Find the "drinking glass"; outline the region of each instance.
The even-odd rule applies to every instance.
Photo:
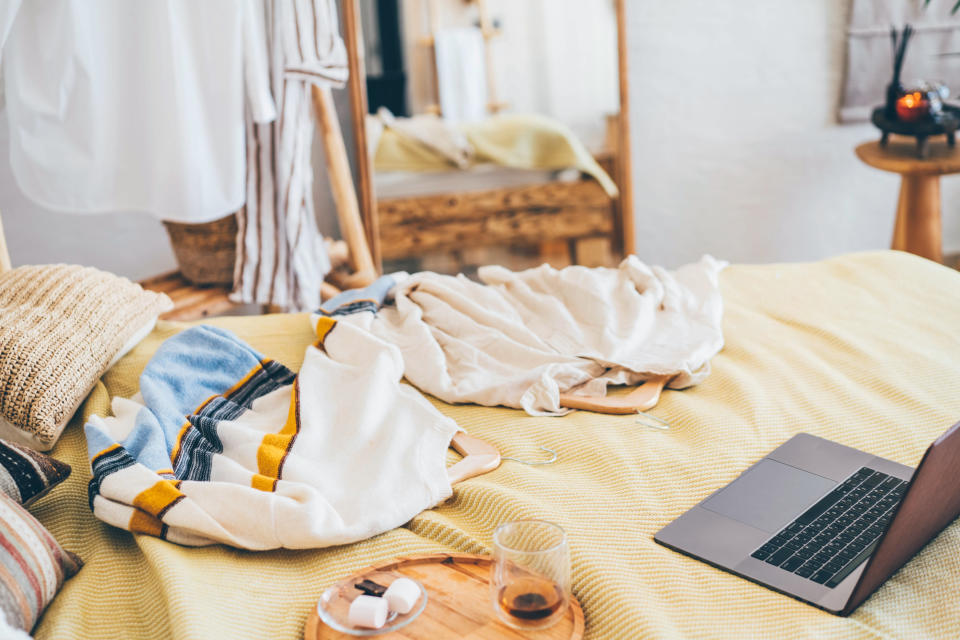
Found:
[[[563,617],[569,602],[570,584],[570,568],[569,551],[566,534],[559,525],[540,520],[522,520],[503,524],[496,528],[493,537],[494,562],[491,569],[490,590],[491,601],[498,618],[511,627],[524,630],[543,629],[553,625]]]

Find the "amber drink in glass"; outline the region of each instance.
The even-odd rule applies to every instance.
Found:
[[[528,630],[543,629],[552,626],[564,616],[569,601],[570,585],[570,565],[568,544],[564,530],[556,524],[538,520],[521,520],[500,525],[494,532],[493,541],[494,562],[491,569],[490,590],[492,604],[499,619],[511,627]]]

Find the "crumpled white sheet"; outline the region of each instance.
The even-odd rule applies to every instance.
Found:
[[[669,388],[680,389],[700,383],[710,372],[710,360],[722,347],[722,301],[717,276],[727,263],[708,256],[674,271],[649,266],[630,255],[616,269],[573,266],[558,270],[546,265],[517,273],[494,265],[479,270],[480,284],[461,276],[448,276],[425,272],[401,278],[392,293],[396,304],[381,308],[370,330],[399,347],[404,358],[405,376],[412,384],[446,402],[518,407],[535,416],[561,415],[569,411],[560,406],[560,392],[603,397],[609,384],[637,384],[655,375],[672,375]]]

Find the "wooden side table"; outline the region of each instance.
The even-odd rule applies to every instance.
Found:
[[[891,248],[907,251],[938,262],[942,262],[940,176],[960,173],[960,147],[949,146],[945,140],[929,141],[927,157],[920,159],[916,157],[915,141],[911,138],[891,138],[884,147],[877,141],[860,144],[856,149],[856,154],[865,164],[878,169],[900,174],[902,179]]]

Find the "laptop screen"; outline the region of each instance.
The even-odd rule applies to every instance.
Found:
[[[844,613],[852,611],[935,536],[960,515],[960,461],[960,423],[956,423],[929,447],[916,471],[891,523],[866,567],[845,608]]]

